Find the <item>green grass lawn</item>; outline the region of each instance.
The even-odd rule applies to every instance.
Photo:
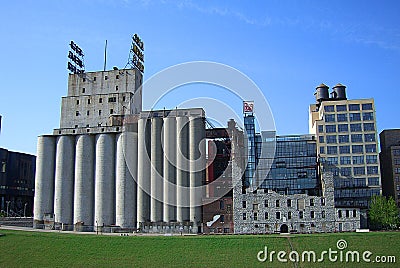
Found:
[[[293,262],[282,263],[277,260],[275,254],[273,263],[267,261],[262,263],[257,260],[257,253],[267,245],[269,251],[284,251],[288,253],[292,250],[287,238],[277,235],[262,235],[190,236],[131,236],[127,237],[98,235],[88,235],[0,230],[5,236],[0,236],[0,267],[51,267],[64,267],[68,266],[79,267],[105,267],[114,266],[137,267],[276,267],[295,267]],[[373,259],[377,255],[395,255],[397,263],[400,263],[400,233],[394,232],[386,232],[384,233],[357,233],[298,235],[291,236],[290,240],[294,250],[300,253],[304,250],[312,250],[316,252],[318,258],[321,252],[330,248],[337,251],[336,242],[340,239],[344,239],[348,242],[346,250],[370,251],[374,254],[369,258]],[[385,264],[380,266],[375,263],[348,263],[342,262],[330,263],[327,256],[323,266],[338,267],[398,267],[398,264]],[[300,262],[297,267],[321,267],[321,263]]]

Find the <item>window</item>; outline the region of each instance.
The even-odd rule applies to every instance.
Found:
[[[394,170],[396,174],[400,174],[400,168],[396,167]]]
[[[353,164],[364,164],[364,156],[353,156]]]
[[[376,145],[374,144],[366,144],[365,147],[365,152],[368,153],[375,153],[376,151]]]
[[[79,111],[76,111],[76,116],[79,116]]]
[[[340,159],[340,164],[342,165],[346,165],[351,164],[351,157],[349,156],[341,156]]]
[[[373,114],[373,112],[363,112],[363,120],[366,121],[372,120],[374,119]]]
[[[276,200],[276,207],[280,207],[280,203],[279,200]]]
[[[288,213],[288,219],[291,219],[292,217],[290,210]]]
[[[268,220],[269,217],[268,212],[265,212],[264,215],[265,220]]]
[[[107,75],[103,78],[106,80],[108,80],[108,76]]]
[[[291,199],[287,199],[287,207],[291,207],[292,201]]]
[[[118,91],[119,87],[118,89],[118,86],[115,86],[115,90]]]
[[[119,75],[116,75],[116,79],[119,79]]]
[[[361,134],[352,134],[351,136],[351,140],[353,143],[362,142],[363,142],[363,135]]]
[[[310,206],[314,206],[314,199],[310,199]]]
[[[320,143],[324,143],[324,136],[319,136],[319,141]]]
[[[349,136],[347,135],[339,135],[339,143],[348,143],[349,141]]]
[[[349,210],[346,210],[346,218],[349,218]]]
[[[339,112],[343,111],[347,111],[347,109],[346,105],[336,105],[336,111]]]
[[[349,104],[349,111],[359,111],[360,109],[360,105],[358,104]]]
[[[320,133],[324,132],[323,127],[323,125],[319,125],[318,128],[318,132]]]
[[[334,112],[334,106],[332,105],[326,105],[328,106],[324,106],[324,111],[327,112]]]
[[[82,78],[82,81],[85,82],[86,82],[86,78]]]
[[[350,113],[349,115],[350,121],[361,121],[361,117],[360,113]]]
[[[102,98],[99,98],[99,103],[102,103],[103,99],[102,101]]]
[[[344,146],[339,146],[339,150],[340,154],[349,154],[350,152],[350,146],[348,145]]]
[[[352,212],[354,218],[355,216],[356,218],[357,212],[356,214],[356,210],[353,210],[353,214]]]
[[[299,211],[299,218],[302,219],[303,219],[304,215],[303,211]]]
[[[336,135],[327,135],[326,139],[327,143],[333,144],[331,143],[337,143]]]
[[[254,204],[253,205],[253,210],[256,211],[259,209],[259,205],[256,203]]]
[[[280,215],[281,216],[280,212],[276,212],[276,219],[280,219]]]
[[[220,218],[220,222],[222,222],[223,224],[224,220],[224,215],[221,215]]]
[[[87,102],[89,105],[91,103],[90,99],[88,99]]]
[[[366,163],[369,164],[376,164],[377,162],[377,155],[366,155]]]
[[[269,204],[268,200],[265,200],[264,202],[264,206],[267,207],[268,207],[268,202]]]
[[[400,165],[400,158],[396,158],[398,157],[394,158],[394,159],[393,162],[394,160],[394,165]]]
[[[326,125],[326,133],[335,133],[336,131],[336,125]]]
[[[253,217],[253,218],[256,222],[258,219],[258,213],[256,212],[254,212]]]
[[[321,213],[321,217],[324,218],[326,217],[326,215],[325,211],[322,211]]]
[[[123,100],[125,103],[126,99],[126,96],[123,96]]]
[[[75,128],[78,128],[78,125],[75,125]]]
[[[310,217],[313,218],[315,217],[315,212],[314,211],[310,211]]]
[[[335,122],[335,114],[326,114],[325,117],[325,122]]]
[[[338,217],[341,218],[342,218],[342,211],[340,210],[338,210]]]
[[[82,93],[85,93],[85,88],[82,88]]]
[[[90,112],[88,110],[87,112],[87,116],[89,116]]]
[[[362,104],[362,110],[372,110],[372,103],[364,103],[366,104]]]
[[[93,77],[93,81],[96,81],[98,79],[95,77]]]
[[[375,136],[375,134],[364,134],[364,138],[365,142],[374,142],[376,141]]]
[[[113,114],[114,113],[113,109],[110,109],[110,114]]]
[[[348,124],[339,124],[338,127],[338,132],[348,132]]]
[[[304,199],[301,199],[297,200],[297,209],[299,210],[303,210],[305,206],[305,202]]]
[[[327,146],[327,154],[334,155],[332,154],[337,154],[337,146]]]
[[[360,132],[362,131],[361,124],[359,123],[355,123],[357,124],[350,124],[350,131],[353,132]]]
[[[367,166],[367,174],[370,175],[374,175],[378,174],[378,166]]]
[[[400,149],[393,149],[392,154],[395,156],[400,156]]]
[[[220,206],[219,205],[220,209],[220,210],[224,210],[225,206],[224,208],[224,200],[220,200],[219,204]]]
[[[79,105],[79,100],[76,100],[76,105]]]
[[[243,220],[246,220],[247,219],[247,215],[248,214],[244,213],[242,215]]]
[[[353,167],[353,172],[355,176],[358,175],[365,175],[365,168],[363,167]]]
[[[6,167],[7,165],[5,161],[4,160],[1,164],[1,172],[4,173],[6,172]]]
[[[337,121],[340,122],[346,122],[348,121],[347,114],[337,114]]]
[[[374,123],[366,123],[362,124],[364,125],[364,131],[375,131],[375,128]]]
[[[242,201],[242,208],[246,208],[246,201]]]
[[[323,146],[319,148],[320,154],[325,154],[325,146],[324,148]]]
[[[341,176],[350,176],[351,174],[351,167],[342,167],[341,166],[340,171]]]
[[[328,157],[327,160],[327,164],[332,165],[337,165],[338,163],[338,158],[336,157]]]
[[[352,153],[363,153],[363,145],[352,145]]]
[[[366,182],[365,178],[354,178],[354,186],[361,187],[366,186]]]
[[[99,116],[103,113],[101,112],[103,111],[99,110]]]
[[[322,197],[321,200],[321,206],[325,206],[325,198]]]
[[[369,178],[368,179],[368,185],[371,186],[379,186],[379,178],[375,177],[371,177]]]
[[[116,102],[116,97],[109,97],[108,100],[108,102]]]

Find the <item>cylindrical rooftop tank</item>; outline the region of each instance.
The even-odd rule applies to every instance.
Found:
[[[332,97],[336,99],[346,100],[347,99],[346,94],[346,86],[343,85],[339,83],[332,88],[333,89],[332,93]]]
[[[329,87],[322,83],[320,85],[316,87],[316,91],[314,95],[316,96],[316,101],[319,102],[323,101],[324,100],[328,100],[329,98]]]

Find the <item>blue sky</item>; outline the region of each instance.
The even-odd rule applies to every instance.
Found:
[[[85,52],[86,71],[103,70],[104,41],[108,39],[108,70],[115,66],[124,67],[127,62],[132,34],[138,32],[145,43],[145,79],[172,65],[193,60],[214,61],[229,65],[241,71],[251,78],[265,94],[274,115],[278,134],[300,134],[308,132],[308,105],[314,102],[313,94],[316,86],[322,82],[332,87],[339,82],[346,85],[349,98],[375,98],[379,130],[400,127],[399,94],[397,83],[400,77],[400,1],[174,1],[94,0],[72,1],[4,1],[1,6],[0,25],[0,113],[3,117],[0,147],[31,153],[35,153],[37,135],[50,133],[59,126],[61,96],[67,95],[67,73],[66,66],[69,40],[74,40]],[[180,96],[180,102],[203,93],[212,94],[210,87],[190,86]],[[177,99],[172,97],[162,105],[173,107]],[[146,91],[144,91],[144,109],[152,104],[146,103]],[[222,100],[225,95],[218,93]]]

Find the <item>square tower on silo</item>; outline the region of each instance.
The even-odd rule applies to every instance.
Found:
[[[68,95],[62,98],[60,125],[60,129],[76,129],[83,128],[104,127],[112,125],[109,119],[111,115],[122,115],[139,114],[142,110],[142,83],[143,75],[138,69],[120,69],[114,68],[114,70],[93,72],[89,72],[81,74],[69,74],[68,83]]]

